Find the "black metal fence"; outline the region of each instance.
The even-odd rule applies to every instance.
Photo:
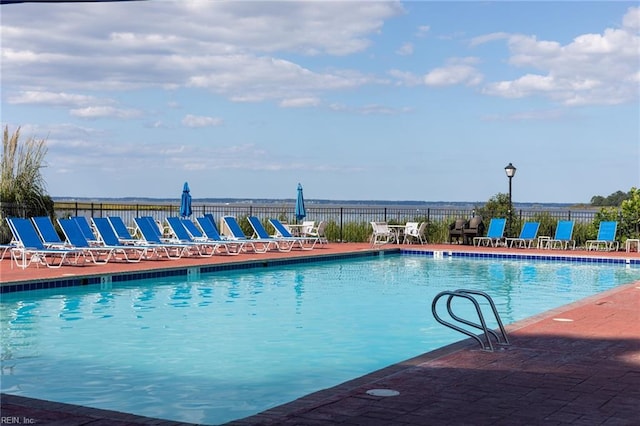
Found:
[[[447,240],[447,225],[458,218],[469,219],[477,213],[473,208],[436,208],[429,206],[422,207],[342,205],[317,205],[311,204],[306,208],[307,220],[328,221],[327,236],[330,240],[351,242],[366,241],[371,232],[369,221],[383,221],[392,224],[403,224],[410,221],[418,222],[425,221],[429,223],[430,236],[434,242]],[[88,218],[93,217],[121,216],[127,225],[134,227],[134,217],[151,216],[161,223],[169,216],[179,216],[180,203],[147,203],[79,202],[57,201],[54,205],[55,217],[84,216]],[[241,218],[252,215],[264,219],[277,218],[284,222],[295,223],[294,203],[249,203],[196,203],[192,205],[193,217],[211,214],[217,219],[227,215]],[[559,220],[574,220],[578,226],[584,228],[594,221],[597,210],[584,210],[531,208],[533,209],[516,209],[513,214],[514,234],[524,221],[531,220],[541,221],[547,224],[545,232],[551,232],[551,226]],[[4,241],[10,239],[10,233],[4,222],[4,217],[16,216],[25,217],[25,209],[16,204],[0,203],[0,237]],[[582,235],[581,239],[588,238]]]
[[[335,225],[340,231],[340,240],[342,240],[342,230],[349,224],[367,224],[372,221],[382,221],[402,224],[409,221],[451,222],[457,218],[469,218],[476,214],[474,209],[437,208],[412,208],[381,206],[348,206],[310,206],[306,208],[307,219],[318,221],[324,220]],[[180,204],[147,204],[64,202],[55,202],[55,213],[57,217],[74,216],[96,217],[119,216],[131,226],[135,217],[151,216],[162,223],[166,217],[179,215]],[[263,218],[277,218],[285,222],[295,223],[294,205],[273,203],[269,204],[237,204],[194,204],[192,208],[194,217],[210,214],[217,218],[224,216],[246,217],[251,215]],[[555,209],[551,210],[535,209],[514,211],[513,220],[521,222],[546,214],[552,220],[573,220],[578,223],[593,222],[596,210],[583,210]]]
[[[476,214],[474,209],[436,208],[429,207],[421,208],[413,208],[378,206],[367,207],[355,206],[333,206],[329,207],[306,207],[307,217],[316,221],[323,220],[338,222],[368,222],[373,221],[404,222],[418,218],[425,218],[429,221],[440,221],[460,217],[471,217]],[[99,217],[117,214],[126,219],[132,219],[137,216],[153,216],[160,220],[170,216],[179,215],[180,204],[128,204],[73,202],[55,202],[55,211],[58,216],[70,215],[75,216]],[[240,216],[277,217],[286,220],[295,220],[294,206],[289,204],[284,205],[272,204],[248,204],[196,204],[192,206],[193,216],[199,216],[210,213],[217,217],[226,216]],[[557,220],[573,220],[577,222],[592,222],[597,210],[580,210],[560,209],[546,210],[537,208],[514,210],[514,218],[525,220],[544,213]]]

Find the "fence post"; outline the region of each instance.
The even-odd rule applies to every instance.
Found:
[[[384,220],[382,221],[387,222],[387,209],[385,206],[384,211]]]
[[[340,238],[340,242],[344,242],[343,239],[343,207],[340,207],[340,234],[339,232]]]

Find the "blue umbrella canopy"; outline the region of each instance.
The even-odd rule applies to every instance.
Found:
[[[299,182],[298,184],[297,191],[297,196],[295,210],[295,215],[297,220],[299,221],[305,218],[306,217],[306,213],[304,203],[303,190],[302,186]]]
[[[188,184],[186,181],[184,184],[182,195],[181,197],[180,216],[183,217],[189,217],[192,213],[192,209],[191,205],[192,201]]]

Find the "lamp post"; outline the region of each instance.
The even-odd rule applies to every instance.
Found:
[[[513,166],[510,162],[504,169],[509,181],[509,201],[508,220],[507,233],[510,238],[512,235],[512,209],[513,211],[512,204],[512,179],[514,176],[517,168]]]

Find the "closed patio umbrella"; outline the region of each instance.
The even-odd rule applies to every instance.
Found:
[[[304,203],[303,190],[302,186],[299,182],[298,184],[297,191],[297,196],[295,210],[295,215],[297,220],[299,221],[305,218],[306,217],[306,213]]]
[[[189,187],[187,181],[184,184],[182,195],[181,197],[180,216],[184,218],[191,216],[192,212],[191,201],[192,203]]]

